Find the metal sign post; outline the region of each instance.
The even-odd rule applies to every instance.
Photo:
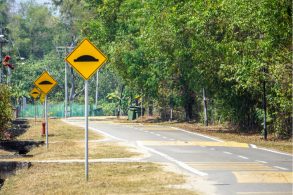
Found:
[[[45,97],[45,126],[46,140],[46,146],[48,150],[48,119],[47,106],[48,106],[47,103],[47,94]]]
[[[36,99],[34,99],[34,108],[35,122],[35,127],[36,125]]]
[[[57,81],[46,71],[44,71],[40,77],[34,82],[37,87],[43,92],[42,94],[44,97],[45,105],[44,103],[45,109],[45,114],[44,112],[45,118],[45,126],[46,142],[46,146],[48,150],[48,114],[47,107],[48,109],[47,94],[57,85]],[[40,98],[41,102],[42,100],[42,95]]]
[[[85,80],[85,173],[86,181],[88,181],[88,80]]]
[[[87,39],[84,39],[66,58],[65,60],[76,70],[85,81],[85,173],[86,181],[88,181],[88,112],[89,114],[88,107],[88,81],[96,71],[100,69],[105,62],[107,61],[107,57]],[[96,93],[96,105],[97,103],[97,91]],[[98,81],[98,76],[97,79]]]

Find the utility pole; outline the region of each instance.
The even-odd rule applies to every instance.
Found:
[[[2,64],[2,44],[6,42],[5,41],[3,33],[2,23],[1,22],[0,33],[0,62],[1,60],[0,64],[1,62],[0,69],[0,83],[2,83],[2,76],[3,78],[2,73],[3,75],[2,69],[3,65]]]
[[[64,83],[65,87],[65,91],[64,108],[64,118],[67,118],[68,110],[68,86],[67,73],[68,69],[67,68],[68,66],[66,62],[64,63],[65,75],[64,77],[65,81]],[[68,46],[58,46],[60,47],[56,47],[56,48],[57,53],[62,57],[60,58],[64,58],[66,57],[68,53],[72,51],[74,47]]]
[[[263,68],[264,79],[263,80],[263,102],[264,118],[264,126],[263,124],[264,132],[264,140],[267,140],[267,127],[266,123],[267,119],[267,108],[266,93],[266,82],[265,78],[266,70],[267,69]]]
[[[205,94],[205,90],[203,87],[203,96],[204,110],[204,122],[205,126],[208,126],[208,122],[207,109],[207,100]]]

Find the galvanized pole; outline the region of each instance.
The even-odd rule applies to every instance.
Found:
[[[48,150],[48,113],[47,106],[48,108],[47,101],[47,94],[45,97],[45,125],[46,139],[46,146]]]
[[[97,110],[98,100],[98,91],[99,77],[99,69],[96,73],[96,85],[95,100],[95,107]]]
[[[85,173],[86,181],[88,181],[88,80],[85,80]]]
[[[34,108],[35,112],[34,111],[35,114],[35,127],[36,125],[36,99],[34,99],[34,106],[35,110]]]
[[[68,87],[67,78],[67,64],[65,61],[65,100],[64,115],[65,120],[67,117],[67,112],[68,98],[68,92],[67,85]]]

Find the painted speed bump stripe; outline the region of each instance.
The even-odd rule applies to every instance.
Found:
[[[158,130],[160,130],[165,131],[163,130],[168,131],[179,131],[170,127],[164,127],[152,126],[154,127],[150,126],[151,127],[147,126],[145,126],[141,128],[144,130],[155,130],[153,131]]]
[[[248,171],[241,171],[239,172],[233,172],[239,184],[240,183],[275,183],[279,184],[280,183],[284,183],[288,184],[288,183],[292,184],[293,182],[292,172],[266,172]]]
[[[146,145],[153,146],[151,145],[160,146],[168,145],[175,146],[203,146],[220,147],[236,147],[245,148],[249,148],[249,145],[245,143],[233,142],[208,142],[190,141],[141,141],[141,144]]]
[[[275,194],[280,195],[292,195],[292,191],[290,192],[237,192],[237,195],[277,195]]]
[[[273,171],[278,169],[271,167],[270,167],[261,163],[249,162],[206,162],[199,163],[197,162],[187,162],[188,165],[199,170],[216,170],[221,171],[225,170],[234,171]]]

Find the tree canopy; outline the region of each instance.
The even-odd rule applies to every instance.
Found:
[[[195,0],[179,1],[173,0],[167,1],[151,0],[147,1],[135,0],[76,0],[72,1],[64,0],[53,0],[53,8],[60,10],[55,14],[46,6],[32,2],[21,5],[17,13],[11,14],[5,11],[9,3],[5,1],[0,1],[0,10],[2,22],[9,31],[20,56],[26,58],[26,65],[19,65],[13,74],[12,85],[26,91],[31,87],[30,81],[44,69],[50,69],[60,82],[59,88],[55,90],[55,101],[62,101],[63,72],[59,70],[63,63],[62,58],[56,54],[55,47],[59,45],[74,46],[86,36],[100,48],[109,58],[107,65],[101,70],[100,85],[100,101],[113,102],[106,97],[117,97],[117,101],[121,98],[127,103],[137,95],[142,95],[145,100],[145,106],[155,107],[162,117],[168,119],[168,113],[171,108],[177,111],[175,117],[187,120],[203,121],[202,90],[205,89],[208,100],[208,114],[212,122],[227,122],[243,130],[261,130],[264,115],[263,106],[264,82],[267,91],[268,123],[270,132],[275,134],[279,137],[291,137],[292,109],[292,14],[291,0],[260,0],[256,2],[248,0]],[[71,70],[71,88],[75,89],[74,95],[75,101],[83,101],[79,95],[83,88],[82,80]],[[94,95],[95,82],[93,78],[90,82],[92,102]],[[116,95],[123,91],[123,96]],[[29,78],[23,76],[29,74]],[[15,49],[11,51],[16,53]]]

